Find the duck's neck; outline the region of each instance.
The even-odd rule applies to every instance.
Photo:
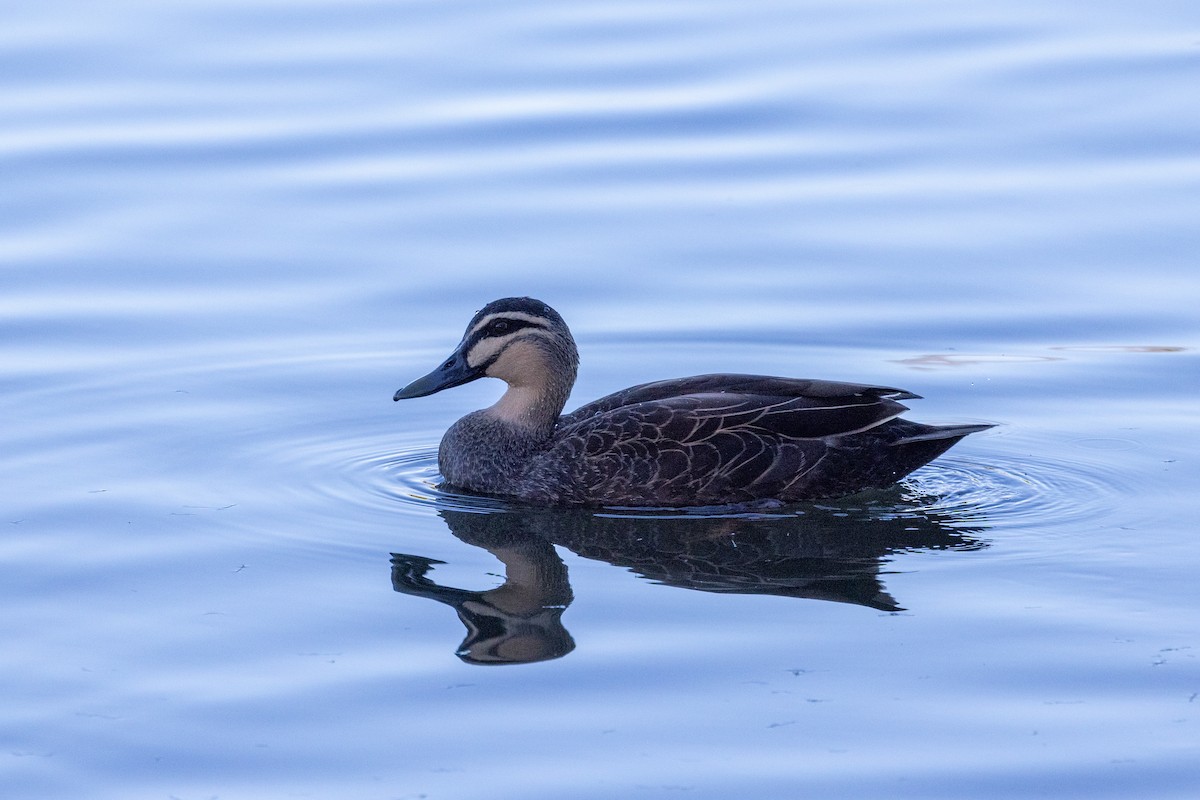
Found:
[[[551,340],[540,338],[517,342],[503,350],[486,374],[503,379],[507,385],[507,390],[498,402],[483,412],[486,416],[512,430],[517,436],[536,441],[550,438],[576,378],[578,359],[573,342],[568,337]]]
[[[504,395],[492,406],[484,411],[488,416],[510,426],[527,431],[537,438],[549,437],[566,402],[570,389],[569,385],[564,386],[551,381],[540,381],[527,383],[510,383]]]

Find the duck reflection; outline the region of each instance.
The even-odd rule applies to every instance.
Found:
[[[397,592],[436,600],[454,608],[468,632],[456,655],[472,664],[528,663],[563,657],[575,647],[560,618],[573,598],[566,567],[553,546],[562,546],[582,557],[608,562],[661,584],[716,593],[763,594],[849,603],[889,612],[903,610],[886,590],[880,577],[884,563],[896,553],[935,550],[968,550],[986,547],[975,529],[951,526],[955,520],[906,507],[899,491],[877,493],[876,501],[860,507],[806,506],[801,513],[785,515],[703,516],[638,515],[554,509],[509,509],[497,514],[442,508],[438,512],[458,539],[491,552],[506,568],[503,584],[480,592],[437,584],[428,575],[440,561],[417,555],[392,553],[392,585]]]
[[[454,608],[468,633],[456,653],[464,661],[475,664],[528,663],[559,658],[574,649],[574,642],[559,619],[573,598],[567,575],[567,568],[548,542],[518,514],[499,513],[495,514],[442,510],[438,513],[446,520],[454,534],[466,543],[486,549],[505,565],[505,580],[501,586],[481,592],[438,585],[426,576],[433,566],[444,562],[417,555],[392,554],[392,586],[398,592],[437,600]]]

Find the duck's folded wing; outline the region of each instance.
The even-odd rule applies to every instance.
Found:
[[[869,395],[832,398],[791,397],[723,393],[688,395],[621,406],[574,422],[556,431],[557,444],[537,468],[567,473],[565,482],[588,501],[677,505],[735,502],[762,497],[788,498],[824,458],[836,437],[875,427],[899,414],[905,407],[891,399]]]
[[[716,431],[743,427],[790,437],[814,438],[848,433],[872,427],[894,417],[907,409],[896,400],[919,397],[912,393],[896,388],[826,381],[781,378],[765,376],[719,374],[643,384],[603,397],[560,419],[560,428],[579,426],[593,428],[644,420],[675,442],[704,437]],[[602,421],[607,415],[616,415],[612,420]]]
[[[644,439],[660,443],[697,444],[723,434],[745,433],[768,439],[820,439],[864,431],[892,419],[907,410],[906,406],[887,398],[866,395],[825,399],[806,397],[775,397],[722,393],[722,395],[689,395],[627,405],[578,421],[571,428],[588,435],[612,435],[617,439]]]

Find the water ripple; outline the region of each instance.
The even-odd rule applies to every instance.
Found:
[[[436,448],[421,447],[390,453],[381,453],[364,456],[347,464],[363,478],[370,498],[396,509],[407,507],[423,511],[449,507],[457,510],[480,511],[503,511],[507,506],[500,500],[454,492],[440,487],[441,476],[438,470]]]
[[[917,507],[922,513],[959,516],[992,529],[1027,527],[1048,530],[1069,526],[1077,531],[1079,523],[1099,520],[1111,513],[1128,490],[1114,468],[1105,465],[1037,456],[995,456],[985,463],[969,457],[950,455],[919,471],[904,482],[921,504]]]
[[[992,530],[1034,528],[1040,531],[1080,530],[1080,523],[1098,522],[1109,516],[1129,490],[1115,468],[1105,464],[1027,455],[1000,455],[984,461],[967,455],[949,455],[915,473],[894,489],[864,492],[850,497],[817,504],[821,509],[869,519],[921,516]],[[341,466],[333,472],[346,482],[336,493],[344,499],[381,510],[428,514],[440,508],[488,512],[512,511],[515,506],[498,499],[460,493],[441,488],[434,447],[415,446],[393,450],[374,450],[340,454]],[[606,508],[596,513],[664,517],[692,516],[771,517],[802,515],[810,505],[769,503],[686,509],[638,509]]]

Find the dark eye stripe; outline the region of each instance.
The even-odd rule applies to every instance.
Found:
[[[497,336],[506,336],[523,329],[535,328],[544,330],[548,327],[543,323],[535,321],[505,317],[496,319],[489,323],[481,332],[481,338]]]

